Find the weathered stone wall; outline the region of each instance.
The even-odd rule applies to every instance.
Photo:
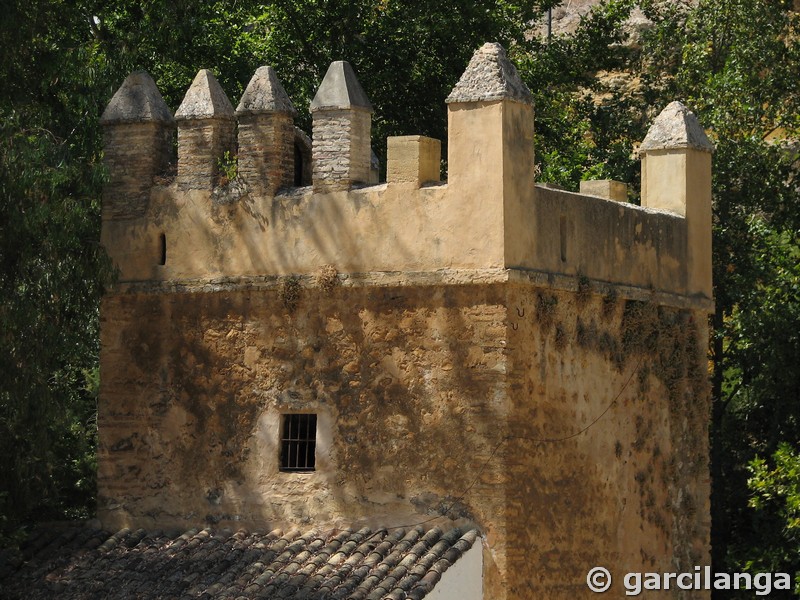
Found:
[[[143,218],[146,212],[155,177],[164,171],[172,159],[172,148],[171,141],[174,128],[157,122],[146,123],[122,123],[107,127],[105,135],[104,156],[104,163],[110,175],[103,194],[103,219],[122,219]],[[143,153],[143,148],[149,151]]]
[[[692,571],[695,565],[709,563],[707,424],[710,409],[705,378],[705,313],[659,305],[652,299],[633,299],[620,296],[615,288],[582,278],[567,290],[516,284],[508,295],[509,338],[508,342],[509,392],[513,405],[509,413],[509,478],[518,483],[509,487],[506,512],[508,537],[508,585],[512,597],[530,598],[545,593],[548,598],[572,598],[589,596],[585,581],[589,568],[602,565],[618,577],[610,595],[623,598],[622,573]]]
[[[294,181],[294,146],[295,132],[291,115],[277,113],[264,115],[243,115],[238,118],[238,176],[253,190],[270,195],[275,194],[279,189],[292,186]]]
[[[315,111],[313,118],[313,178],[315,187],[326,190],[347,189],[354,183],[365,183],[369,181],[371,116],[367,111],[350,109]]]
[[[178,128],[178,149],[177,184],[182,189],[209,189],[217,183],[220,162],[226,152],[233,153],[235,146],[235,122],[229,119],[194,119],[180,122]]]
[[[487,536],[488,581],[507,590],[511,599],[545,591],[554,599],[584,594],[587,568],[600,564],[618,573],[694,566],[708,559],[706,416],[708,407],[703,371],[703,314],[618,296],[614,288],[582,280],[558,290],[532,281],[484,285],[453,281],[382,284],[376,280],[350,281],[320,272],[317,277],[271,279],[209,291],[137,286],[103,300],[102,397],[115,399],[100,406],[100,516],[108,526],[187,526],[198,523],[275,527],[302,523],[328,528],[364,522],[374,526],[406,525],[433,519],[475,522]],[[294,410],[318,413],[317,471],[310,473],[283,473],[278,470],[280,415]]]

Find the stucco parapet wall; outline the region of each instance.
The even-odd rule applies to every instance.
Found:
[[[122,281],[209,281],[217,278],[299,274],[311,275],[324,265],[333,265],[340,273],[415,272],[507,268],[589,278],[679,295],[688,295],[686,262],[687,242],[686,219],[673,213],[535,186],[528,197],[510,198],[504,205],[486,200],[482,194],[453,194],[449,184],[419,187],[403,184],[383,184],[342,192],[317,193],[308,187],[271,197],[248,195],[229,205],[215,205],[206,190],[183,191],[172,186],[153,188],[146,216],[124,222],[104,221],[102,240],[120,270]],[[166,234],[166,263],[158,266],[159,235]]]
[[[638,151],[640,156],[655,151],[664,150],[693,149],[705,152],[714,153],[714,147],[699,122],[695,114],[679,101],[673,101],[660,113],[651,126]]]
[[[614,295],[623,299],[652,302],[657,305],[704,311],[710,313],[714,311],[713,301],[703,297],[692,297],[645,288],[548,272],[518,269],[445,269],[434,271],[412,272],[398,272],[344,273],[336,275],[336,285],[347,288],[376,287],[380,288],[497,285],[511,284],[571,292],[586,290],[590,294],[600,296]],[[257,291],[278,290],[289,280],[295,281],[303,289],[312,289],[320,286],[317,274],[304,275],[278,275],[161,281],[120,281],[110,287],[107,293],[115,295],[150,293],[216,293],[240,291]]]
[[[687,220],[668,211],[645,208],[631,204],[536,186],[533,201],[520,201],[515,211],[517,218],[505,222],[506,267],[572,276],[581,275],[593,280],[611,282],[680,295],[687,295]]]
[[[445,103],[463,103],[489,101],[505,99],[531,104],[532,100],[531,92],[522,81],[513,63],[508,59],[504,48],[499,43],[486,43],[476,51],[462,76],[447,98]]]

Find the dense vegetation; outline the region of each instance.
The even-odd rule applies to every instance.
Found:
[[[421,133],[445,139],[445,98],[477,46],[490,39],[504,43],[536,98],[536,148],[539,179],[575,188],[580,178],[601,176],[636,182],[640,173],[632,153],[659,109],[678,98],[695,110],[714,142],[714,225],[715,331],[709,351],[714,403],[712,423],[714,561],[717,568],[797,572],[800,568],[800,225],[798,142],[800,138],[800,19],[788,0],[701,0],[694,5],[656,0],[611,0],[593,12],[573,34],[547,40],[529,33],[552,0],[535,2],[493,1],[279,0],[269,3],[174,0],[39,1],[30,4],[11,0],[0,25],[0,395],[0,531],[7,535],[31,520],[85,517],[93,512],[99,297],[113,275],[99,245],[99,200],[103,179],[98,115],[128,71],[145,68],[154,76],[169,106],[176,108],[198,68],[212,68],[231,99],[238,98],[257,65],[273,64],[298,108],[306,107],[331,60],[349,59],[376,108],[373,145],[382,154],[387,134]],[[631,39],[623,24],[635,3],[653,23]]]

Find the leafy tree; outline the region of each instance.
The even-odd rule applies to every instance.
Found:
[[[7,9],[0,32],[0,78],[4,83],[0,97],[0,453],[0,536],[5,527],[33,514],[43,519],[86,514],[93,501],[95,396],[86,384],[97,365],[97,304],[108,269],[98,242],[98,198],[102,183],[97,141],[97,99],[106,90],[98,81],[99,68],[86,44],[86,23],[64,11],[63,2],[29,4],[15,3]]]
[[[753,493],[749,506],[755,510],[755,519],[758,523],[760,531],[764,532],[760,555],[751,560],[746,566],[751,570],[757,572],[783,572],[796,573],[795,593],[800,595],[800,452],[787,443],[782,443],[772,456],[772,467],[762,458],[753,459],[749,466],[750,476],[748,485]]]
[[[522,74],[533,94],[535,102],[535,143],[540,181],[557,184],[575,190],[582,179],[607,178],[633,182],[639,179],[639,162],[632,158],[633,145],[644,136],[649,120],[640,98],[609,82],[604,76],[614,73],[624,78],[626,72],[630,71],[635,53],[626,43],[627,35],[623,27],[634,5],[633,0],[611,0],[597,6],[582,20],[574,34],[553,37],[549,40],[534,38],[519,46],[511,53],[519,62]]]
[[[460,76],[474,51],[486,41],[498,41],[507,46],[524,42],[527,23],[541,14],[543,2],[518,2],[505,0],[477,3],[466,0],[422,1],[403,0],[390,2],[374,1],[280,0],[271,4],[261,17],[260,24],[266,34],[264,46],[265,56],[273,62],[301,112],[307,107],[332,60],[346,59],[353,65],[376,110],[373,122],[377,153],[384,153],[386,135],[423,134],[445,140],[446,114],[444,100]]]
[[[677,93],[687,98],[713,132],[717,147],[714,162],[714,268],[716,311],[713,318],[715,333],[712,343],[714,408],[713,415],[713,536],[717,564],[738,568],[754,560],[773,542],[764,539],[755,516],[748,510],[747,465],[756,453],[774,453],[782,441],[797,446],[800,441],[800,410],[795,393],[800,387],[800,337],[790,334],[800,326],[800,298],[797,292],[797,259],[800,242],[799,184],[796,152],[786,140],[800,140],[800,41],[797,37],[798,18],[785,2],[751,2],[740,0],[724,3],[702,2],[686,17],[681,59],[672,82]]]

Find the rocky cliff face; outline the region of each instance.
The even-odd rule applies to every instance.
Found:
[[[551,29],[552,35],[560,35],[573,33],[577,28],[582,18],[586,15],[596,6],[600,4],[603,0],[563,0],[560,4],[552,9],[552,18]],[[630,33],[636,32],[650,23],[638,7],[633,12],[626,26]],[[538,35],[547,35],[548,29],[548,16],[546,12],[538,24],[536,30]],[[695,0],[662,0],[669,3],[690,2]]]

